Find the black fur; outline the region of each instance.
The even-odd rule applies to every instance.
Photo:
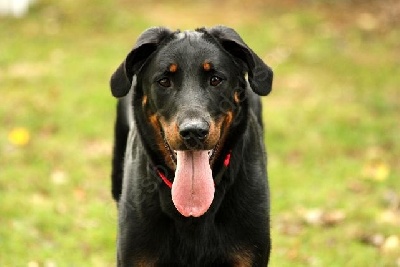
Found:
[[[187,32],[174,32],[162,27],[149,29],[140,36],[134,48],[112,76],[111,89],[114,96],[118,97],[117,115],[113,156],[112,189],[113,197],[118,203],[119,216],[117,266],[267,266],[270,250],[269,215],[269,195],[262,127],[260,95],[268,95],[272,86],[272,70],[248,47],[234,30],[223,26],[208,28],[203,28]],[[216,181],[214,199],[209,210],[198,218],[182,216],[176,209],[171,199],[171,189],[163,183],[156,170],[161,170],[170,181],[174,180],[174,168],[166,154],[168,150],[164,148],[160,136],[167,135],[161,120],[178,125],[183,120],[193,121],[200,118],[209,124],[222,125],[218,130],[221,136],[215,148],[215,158],[212,162],[213,177],[222,174],[222,179]],[[171,82],[171,87],[163,88],[157,83],[164,76]],[[216,86],[210,86],[210,79],[215,76],[222,76],[222,82]],[[231,152],[231,163],[225,171],[223,164],[224,156]],[[178,71],[161,72],[171,63],[177,63]],[[188,150],[193,149],[178,138],[179,147],[174,150]],[[212,62],[213,70],[201,70],[201,62]],[[151,122],[150,116],[156,117],[161,128],[159,132]],[[203,149],[210,149],[208,142],[202,142]]]

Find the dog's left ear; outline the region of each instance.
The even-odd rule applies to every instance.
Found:
[[[133,76],[138,73],[146,61],[153,52],[156,51],[160,43],[168,36],[173,33],[168,29],[163,27],[154,27],[148,29],[141,34],[138,39],[134,47],[131,51],[127,56],[125,60],[117,69],[113,74],[111,78],[110,83],[111,89],[113,96],[118,97],[122,97],[128,94],[129,91],[132,86]]]
[[[230,28],[223,26],[218,26],[210,28],[204,30],[211,35],[220,43],[222,47],[226,50],[233,56],[242,60],[247,65],[248,69],[248,79],[251,87],[253,91],[259,95],[265,96],[269,94],[272,88],[273,74],[272,69],[263,62],[261,58],[256,55],[244,42],[237,32]]]

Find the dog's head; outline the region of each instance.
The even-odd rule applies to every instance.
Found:
[[[248,47],[234,30],[223,26],[219,26],[208,29],[202,28],[194,31],[174,32],[162,27],[148,29],[139,38],[135,46],[110,79],[113,96],[123,97],[133,90],[133,111],[138,130],[155,165],[165,165],[174,173],[173,195],[184,194],[184,189],[200,187],[199,194],[206,195],[207,188],[214,187],[212,176],[222,164],[224,154],[232,148],[235,135],[240,135],[239,125],[245,123],[247,111],[247,79],[252,90],[259,95],[267,95],[271,90],[273,73],[271,69]],[[203,214],[205,210],[197,211],[196,208],[178,207],[187,205],[174,202],[176,207],[185,216]],[[176,202],[194,201],[190,199]]]

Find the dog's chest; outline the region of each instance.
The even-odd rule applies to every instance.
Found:
[[[202,226],[176,227],[172,230],[165,227],[166,234],[156,236],[151,240],[146,240],[153,245],[147,247],[152,249],[143,254],[149,255],[146,258],[140,257],[140,261],[134,266],[152,266],[156,267],[163,266],[191,266],[195,267],[216,266],[252,266],[254,256],[252,252],[244,246],[240,245],[241,241],[237,240],[226,231],[219,229],[213,225]]]

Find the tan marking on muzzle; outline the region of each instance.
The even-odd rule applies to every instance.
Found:
[[[234,94],[234,101],[237,105],[238,104],[240,103],[240,99],[239,94],[240,93],[236,92]]]
[[[150,124],[153,129],[157,145],[162,154],[164,159],[167,164],[171,169],[175,169],[175,164],[172,159],[170,153],[165,146],[165,142],[163,137],[161,133],[162,131],[161,127],[160,122],[156,114],[152,114],[154,115],[149,116],[149,120]]]
[[[147,103],[147,98],[148,100],[147,95],[144,95],[142,99],[142,107],[145,107]]]

